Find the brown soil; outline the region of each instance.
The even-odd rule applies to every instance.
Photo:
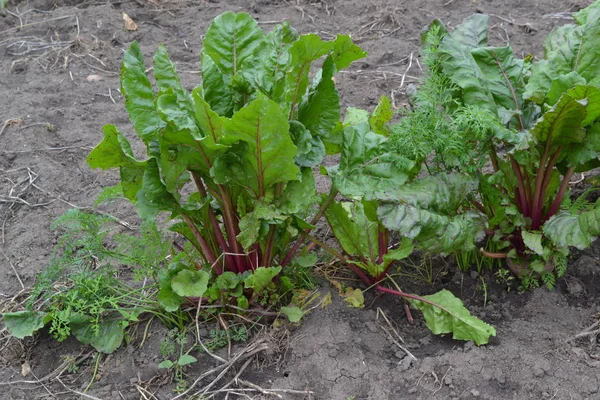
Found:
[[[542,54],[541,42],[553,27],[567,22],[567,13],[590,4],[592,0],[420,0],[188,0],[135,0],[117,1],[32,0],[20,2],[10,1],[6,11],[0,11],[0,247],[0,301],[5,303],[21,290],[20,278],[26,287],[33,285],[37,273],[47,264],[57,236],[49,228],[51,221],[73,206],[90,207],[102,187],[116,183],[115,173],[89,170],[84,158],[101,137],[101,125],[112,122],[132,134],[119,91],[118,77],[122,52],[132,40],[138,40],[147,57],[163,42],[180,70],[184,84],[191,89],[199,80],[198,54],[203,34],[213,17],[226,10],[247,11],[260,20],[267,31],[274,21],[288,20],[302,33],[314,32],[325,37],[347,32],[370,54],[337,79],[344,105],[371,109],[382,94],[391,95],[396,105],[402,105],[404,88],[420,74],[417,61],[419,32],[435,17],[454,27],[465,17],[477,11],[491,15],[491,43],[499,45],[509,40],[518,54]],[[588,250],[574,254],[568,274],[552,293],[542,289],[521,296],[496,282],[492,273],[481,276],[487,284],[487,303],[477,274],[462,274],[449,266],[446,276],[431,285],[403,282],[403,289],[425,295],[446,287],[462,298],[471,311],[497,327],[497,335],[488,346],[479,347],[430,334],[417,312],[412,326],[405,317],[401,300],[368,297],[366,310],[351,309],[334,293],[332,305],[314,310],[287,338],[283,330],[270,332],[268,340],[273,350],[245,370],[241,378],[267,389],[292,389],[306,393],[279,392],[282,398],[345,399],[598,399],[600,355],[595,335],[574,341],[566,341],[596,321],[600,311],[598,270],[600,246]],[[61,365],[64,357],[89,353],[88,349],[71,340],[58,344],[44,334],[21,343],[3,339],[0,357],[0,399],[67,399],[86,398],[72,391],[83,391],[92,377],[93,357],[84,360],[77,373],[62,373],[60,380],[45,377]],[[165,370],[157,370],[160,343],[165,336],[166,329],[155,323],[141,350],[132,343],[100,361],[99,376],[87,394],[88,398],[111,399],[152,399],[138,385],[153,391],[157,399],[172,399],[174,386]],[[379,307],[384,312],[417,360],[412,362],[389,338],[376,314]],[[202,358],[186,370],[190,382],[215,364],[211,358]],[[128,207],[109,210],[124,220],[137,224],[135,211]],[[122,11],[132,17],[140,27],[135,33],[123,30]],[[25,363],[33,370],[25,379],[20,374]],[[21,380],[43,380],[37,384],[11,383]],[[246,392],[250,399],[258,392]],[[322,291],[332,290],[324,283]]]

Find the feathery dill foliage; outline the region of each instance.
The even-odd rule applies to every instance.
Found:
[[[53,222],[51,228],[63,230],[48,266],[38,276],[27,306],[30,311],[42,302],[44,310],[53,315],[49,331],[59,341],[66,339],[71,333],[71,325],[74,320],[83,319],[89,324],[95,335],[99,334],[101,321],[109,314],[119,313],[129,308],[143,307],[144,299],[136,292],[140,290],[130,287],[120,282],[114,265],[120,264],[134,267],[134,277],[150,276],[156,279],[157,270],[170,252],[170,244],[162,236],[153,222],[146,222],[141,226],[139,237],[126,234],[114,234],[116,226],[111,217],[74,209],[68,211]],[[116,241],[117,247],[110,244]]]
[[[444,53],[440,51],[440,45],[445,35],[440,25],[433,25],[423,38],[423,59],[427,69],[418,91],[411,99],[411,109],[406,111],[399,123],[391,127],[391,137],[390,144],[395,151],[408,158],[424,164],[429,174],[453,170],[461,172],[476,172],[487,162],[486,149],[490,147],[492,134],[499,127],[497,120],[488,110],[475,106],[465,106],[458,103],[454,95],[459,89],[443,71]]]

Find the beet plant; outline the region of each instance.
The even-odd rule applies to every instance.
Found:
[[[480,14],[472,16],[450,33],[440,21],[434,21],[423,35],[423,55],[429,68],[424,83],[412,99],[412,109],[392,130],[391,145],[397,153],[415,162],[417,170],[426,168],[430,176],[406,185],[378,190],[372,196],[381,202],[377,213],[384,226],[414,240],[424,249],[446,253],[468,251],[486,237],[496,252],[482,251],[489,257],[508,258],[508,265],[522,281],[524,287],[538,286],[540,280],[550,288],[565,271],[570,247],[586,248],[600,232],[600,203],[588,204],[584,201],[571,202],[569,184],[574,173],[587,171],[600,165],[600,51],[600,0],[573,15],[577,23],[555,28],[544,41],[544,59],[534,61],[530,55],[520,60],[509,46],[493,47],[488,45],[488,17]]]
[[[325,41],[313,34],[300,35],[285,22],[266,34],[248,14],[227,12],[215,18],[204,37],[201,58],[202,83],[190,92],[183,86],[165,47],[160,46],[154,56],[152,66],[155,88],[146,73],[146,66],[139,45],[134,42],[125,53],[121,77],[121,90],[130,119],[147,152],[142,159],[135,158],[128,140],[113,124],[104,126],[104,139],[89,155],[88,162],[92,168],[119,168],[124,195],[136,205],[140,217],[150,220],[164,213],[173,223],[170,229],[181,234],[194,246],[196,263],[177,261],[161,272],[158,299],[168,311],[176,309],[188,298],[234,305],[242,308],[271,304],[292,288],[292,283],[282,272],[297,248],[289,246],[300,233],[313,227],[306,219],[313,213],[318,201],[312,168],[319,165],[327,153],[337,152],[336,137],[332,133],[340,117],[339,95],[333,79],[335,73],[366,55],[348,36],[341,35],[330,41]],[[290,319],[298,319],[301,314],[298,309],[284,308]],[[310,77],[311,68],[316,60],[323,60],[321,68]]]
[[[343,251],[343,255],[329,249],[331,253],[349,266],[361,279],[364,284],[378,292],[403,297],[414,307],[422,311],[428,328],[435,334],[451,333],[454,339],[474,341],[478,345],[488,343],[490,336],[495,336],[495,328],[471,315],[459,299],[446,289],[426,297],[403,292],[397,282],[392,282],[388,273],[396,261],[409,257],[413,250],[413,241],[406,235],[396,244],[390,238],[391,234],[378,215],[378,208],[383,207],[372,193],[397,190],[414,178],[415,163],[390,148],[388,124],[393,115],[390,100],[384,97],[371,115],[364,111],[350,108],[347,112],[342,128],[341,152],[340,163],[327,169],[333,185],[333,193],[344,195],[344,201],[332,201],[324,214]],[[411,312],[406,307],[407,317]]]

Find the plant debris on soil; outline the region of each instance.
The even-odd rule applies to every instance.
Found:
[[[90,150],[101,138],[101,126],[112,121],[129,137],[133,137],[119,89],[119,74],[123,51],[135,39],[145,54],[152,54],[160,42],[166,46],[181,75],[184,87],[191,90],[199,81],[199,53],[202,37],[213,17],[225,11],[249,12],[265,30],[286,19],[302,33],[315,33],[327,39],[347,33],[370,55],[336,77],[344,108],[349,105],[372,110],[383,93],[390,97],[395,108],[407,103],[405,92],[420,77],[419,40],[421,29],[437,17],[452,27],[474,12],[490,15],[490,42],[495,45],[511,44],[517,54],[541,56],[542,41],[554,27],[571,22],[571,13],[591,4],[591,0],[509,0],[501,2],[488,0],[141,0],[132,1],[12,0],[0,12],[0,268],[0,312],[10,311],[23,302],[38,273],[47,265],[58,235],[49,229],[52,221],[70,208],[91,209],[101,188],[117,183],[116,173],[91,170],[85,160]],[[177,395],[175,382],[167,370],[159,369],[161,343],[169,332],[158,322],[149,323],[147,334],[133,335],[127,345],[110,355],[98,355],[71,338],[59,344],[46,333],[19,342],[2,329],[0,337],[0,397],[4,399],[146,399],[199,398],[202,393],[220,398],[347,399],[600,399],[600,351],[598,347],[600,311],[600,245],[596,242],[589,250],[573,252],[567,273],[552,292],[542,289],[519,295],[490,271],[465,273],[439,259],[433,259],[431,284],[413,278],[402,281],[403,289],[423,295],[446,288],[462,299],[471,313],[497,327],[497,336],[486,346],[480,347],[431,334],[420,317],[408,323],[402,300],[367,295],[364,310],[350,308],[324,278],[319,291],[332,294],[332,304],[315,308],[296,326],[255,330],[248,342],[216,351],[221,361],[206,354],[186,369],[187,390]],[[140,223],[132,206],[118,205],[103,209],[129,227]],[[327,191],[324,177],[318,187]]]

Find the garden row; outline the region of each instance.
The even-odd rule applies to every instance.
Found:
[[[148,311],[170,325],[181,326],[187,316],[182,307],[206,305],[243,311],[285,304],[280,311],[295,323],[303,316],[303,304],[294,294],[302,285],[301,272],[317,261],[308,250],[316,244],[349,267],[369,289],[402,297],[421,312],[433,333],[452,333],[454,338],[486,344],[495,328],[470,315],[459,300],[446,290],[425,297],[407,293],[389,276],[389,269],[416,249],[466,259],[465,254],[505,259],[525,290],[543,284],[550,289],[566,270],[570,247],[586,248],[600,232],[600,203],[589,204],[586,192],[574,201],[568,189],[572,176],[600,166],[600,0],[573,15],[576,22],[556,29],[546,38],[543,60],[517,59],[510,46],[488,47],[488,17],[478,14],[471,16],[451,32],[437,19],[422,33],[422,57],[427,69],[420,87],[396,123],[391,102],[383,96],[373,112],[350,108],[342,115],[334,75],[367,55],[344,34],[328,42],[313,34],[300,35],[285,22],[266,34],[248,14],[225,13],[215,18],[205,36],[201,55],[202,83],[190,92],[181,85],[175,66],[162,45],[153,57],[151,81],[139,45],[134,42],[125,53],[121,74],[121,91],[134,129],[147,149],[145,158],[137,159],[127,138],[113,125],[104,126],[104,140],[87,157],[91,168],[119,168],[121,184],[102,193],[100,202],[122,196],[134,204],[145,223],[141,239],[125,235],[112,237],[119,246],[107,246],[108,231],[103,228],[112,219],[73,210],[58,220],[69,229],[60,242],[52,263],[41,275],[26,310],[4,314],[4,322],[14,336],[25,337],[46,326],[60,341],[71,334],[100,351],[113,352],[122,342],[126,327]],[[110,267],[111,262],[133,265],[144,286],[127,287]],[[324,216],[342,250],[332,248],[310,233]],[[170,230],[187,239],[184,245],[170,243],[155,221],[167,215]],[[316,171],[331,178],[331,192],[318,195],[314,177]],[[67,274],[73,283],[72,290],[52,291],[52,283]],[[322,166],[326,155],[340,155],[338,166]],[[349,291],[352,303],[362,303],[362,291]]]

